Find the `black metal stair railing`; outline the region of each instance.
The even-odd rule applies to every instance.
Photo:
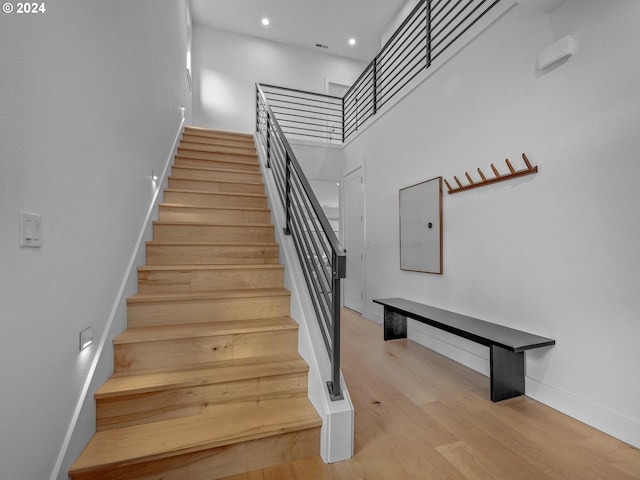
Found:
[[[294,155],[285,135],[293,139],[309,139],[342,144],[383,107],[404,90],[408,85],[493,8],[501,0],[420,0],[411,12],[385,44],[380,52],[365,69],[343,98],[269,85],[256,85],[256,128],[266,148],[268,166],[272,169],[279,194],[286,212],[286,233],[292,235],[332,364],[332,378],[327,383],[333,399],[341,398],[339,373],[340,363],[340,279],[345,277],[346,263],[345,251],[336,237]]]
[[[267,156],[267,167],[271,168],[279,196],[286,214],[286,222],[285,233],[292,236],[296,249],[331,364],[331,379],[327,383],[331,400],[343,399],[340,380],[340,284],[346,273],[346,253],[335,234],[296,158],[274,111],[261,85],[256,84],[256,129],[266,150]]]
[[[269,85],[262,85],[264,91],[273,111],[278,117],[282,131],[290,138],[305,139],[341,144],[354,134],[418,76],[427,69],[464,34],[498,4],[501,0],[421,0],[385,44],[342,98]]]

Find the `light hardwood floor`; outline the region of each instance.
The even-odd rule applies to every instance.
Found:
[[[355,456],[349,460],[326,466],[318,457],[231,477],[226,480],[379,480],[412,479],[475,480],[504,479],[567,480],[640,479],[640,451],[525,396],[496,403],[489,401],[489,379],[409,340],[383,342],[382,327],[348,310],[343,310],[342,368],[355,409]]]

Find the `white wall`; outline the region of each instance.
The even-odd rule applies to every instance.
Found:
[[[334,232],[338,237],[339,229],[340,182],[344,161],[344,156],[341,146],[322,142],[295,142],[291,143],[293,151],[309,181],[310,185],[331,225]]]
[[[403,5],[396,14],[387,25],[382,33],[381,38],[381,47],[383,47],[386,43],[414,9],[418,3],[419,3],[423,0],[406,0]]]
[[[365,67],[364,63],[344,58],[297,48],[278,43],[230,33],[196,24],[193,30],[193,79],[194,83],[193,118],[194,124],[210,128],[250,133],[255,131],[255,82],[263,83],[320,93],[324,93],[325,80],[349,85],[355,81]]]
[[[548,15],[517,5],[508,12],[345,148],[345,172],[366,163],[367,315],[381,322],[383,310],[371,299],[400,296],[555,338],[555,347],[527,353],[527,394],[628,442],[640,447],[640,384],[636,379],[640,364],[637,340],[640,336],[640,251],[637,239],[640,234],[640,165],[638,161],[640,114],[640,3],[632,0],[567,0]],[[399,271],[398,189],[440,175],[450,180],[481,167],[487,176],[492,162],[506,172],[503,159],[509,157],[518,169],[524,167],[520,155],[523,151],[540,170],[538,174],[444,197],[444,276]],[[488,371],[487,353],[484,348],[413,323],[410,336],[481,371]],[[539,51],[566,34],[573,34],[578,50],[568,61],[545,73],[535,69]]]
[[[302,168],[309,179],[339,182],[340,180],[344,162],[344,157],[342,149],[330,144],[325,144],[321,142],[310,142],[300,143],[295,141],[291,143],[292,149]]]
[[[190,112],[190,97],[186,76],[186,1],[152,0],[124,2],[89,0],[59,0],[45,3],[47,12],[35,15],[1,14],[0,24],[0,236],[0,477],[18,480],[46,479],[56,475],[61,455],[66,455],[58,478],[66,478],[66,468],[93,431],[95,419],[84,410],[76,426],[72,420],[100,342],[110,318],[113,322],[111,336],[126,325],[125,308],[115,302],[153,196],[151,170],[161,171],[181,122],[181,104]],[[42,214],[43,245],[39,250],[18,247],[18,211]],[[80,354],[78,333],[90,325],[95,330],[95,344]],[[113,361],[109,338],[98,370],[103,377],[109,374]],[[67,435],[76,427],[71,452],[62,451]],[[94,404],[91,391],[86,404]]]

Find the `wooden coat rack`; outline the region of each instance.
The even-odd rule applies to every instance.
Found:
[[[451,194],[465,190],[481,186],[506,180],[538,172],[538,166],[532,166],[525,154],[523,152],[522,157],[526,165],[525,169],[516,171],[513,167],[509,159],[506,159],[506,163],[509,169],[510,173],[501,175],[492,163],[491,167],[495,176],[496,177],[487,179],[479,167],[477,170],[481,178],[481,181],[475,183],[469,173],[465,172],[466,177],[469,182],[467,185],[463,185],[456,175],[454,179],[457,184],[457,188],[452,188],[448,181],[445,179],[444,181],[448,189],[448,193]]]

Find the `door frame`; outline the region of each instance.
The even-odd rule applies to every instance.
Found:
[[[361,281],[362,289],[362,312],[357,312],[363,315],[367,309],[367,285],[366,281],[367,251],[366,223],[367,219],[366,210],[366,178],[365,174],[366,170],[365,165],[366,159],[363,163],[343,174],[341,178],[340,189],[340,218],[339,222],[340,226],[340,240],[347,251],[346,254],[349,255],[349,250],[347,246],[347,231],[346,227],[347,213],[346,204],[345,179],[359,171],[362,179],[362,214],[363,218],[361,223],[362,229],[362,242],[361,249],[363,257],[362,264],[362,277]],[[345,303],[346,297],[346,282],[342,282],[341,295],[341,305],[346,307]]]

